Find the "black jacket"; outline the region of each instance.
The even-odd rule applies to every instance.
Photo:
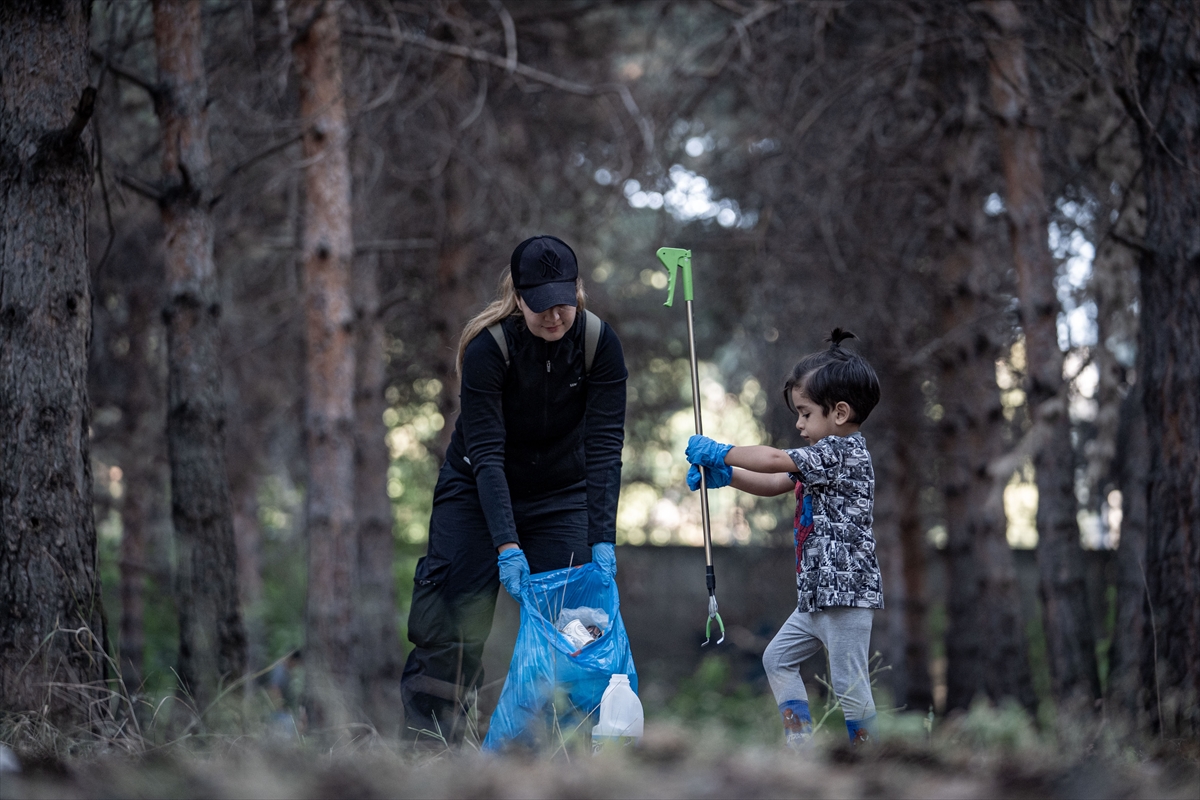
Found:
[[[462,473],[474,477],[494,545],[520,541],[513,520],[511,498],[529,497],[563,488],[586,480],[589,544],[615,541],[615,517],[620,486],[621,454],[623,446],[627,372],[619,339],[611,328],[604,322],[590,374],[584,377],[584,313],[577,313],[575,323],[559,342],[548,342],[531,334],[521,316],[509,317],[502,323],[511,360],[507,367],[496,341],[486,330],[468,344],[463,361],[459,416],[447,452],[447,461]]]

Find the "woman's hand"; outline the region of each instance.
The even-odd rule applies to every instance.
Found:
[[[689,439],[685,454],[691,464],[712,468],[720,468],[725,467],[725,456],[733,447],[733,445],[723,444],[705,436],[693,435]]]
[[[607,580],[605,585],[609,585],[613,579],[614,580],[617,573],[617,567],[615,555],[615,549],[612,543],[603,542],[592,545],[592,560],[602,572]]]
[[[733,467],[723,466],[715,468],[703,467],[705,483],[708,489],[721,488],[730,484],[733,476]],[[692,491],[697,491],[700,487],[700,472],[701,468],[693,463],[687,474],[687,486]]]
[[[515,545],[510,547],[502,547],[498,557],[500,580],[511,596],[519,601],[525,584],[528,580],[530,575],[530,569],[526,558],[522,550]]]

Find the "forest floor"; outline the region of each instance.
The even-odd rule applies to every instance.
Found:
[[[1072,742],[1060,733],[1053,745],[1014,715],[989,710],[973,711],[929,730],[920,715],[893,715],[873,747],[854,750],[839,736],[824,732],[809,751],[796,754],[778,745],[750,742],[735,732],[682,724],[679,720],[650,720],[641,746],[587,755],[563,750],[489,756],[474,748],[418,750],[372,735],[319,746],[312,736],[302,743],[280,741],[268,735],[195,739],[132,754],[93,744],[64,754],[24,752],[21,772],[0,775],[0,800],[23,798],[419,798],[746,798],[769,797],[857,798],[890,797],[935,798],[1200,798],[1200,743],[1193,740],[1150,740],[1142,747],[1119,741],[1102,727]]]

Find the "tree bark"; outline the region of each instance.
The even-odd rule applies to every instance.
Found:
[[[355,502],[358,543],[359,595],[357,606],[359,626],[359,670],[366,712],[376,728],[386,735],[398,735],[402,702],[398,691],[403,661],[396,621],[397,605],[394,568],[395,558],[391,504],[386,490],[389,458],[383,414],[387,406],[385,396],[384,326],[379,316],[378,253],[358,257],[354,277],[354,296],[358,326],[356,351],[355,438]]]
[[[906,677],[905,703],[908,708],[919,711],[931,710],[934,702],[932,677],[930,669],[931,655],[928,617],[929,599],[927,576],[929,546],[920,520],[920,482],[918,478],[917,463],[912,443],[903,440],[898,447],[897,458],[899,463],[909,467],[898,488],[902,501],[899,511],[899,529],[903,571],[905,648],[904,656]]]
[[[351,291],[352,236],[348,128],[342,79],[339,20],[341,2],[305,2],[293,9],[300,30],[292,48],[299,76],[305,174],[305,223],[303,250],[306,314],[306,438],[309,468],[307,494],[309,557],[306,664],[310,721],[319,728],[341,721],[358,705],[358,672],[354,663],[357,630],[353,606],[358,560],[355,520],[354,325]]]
[[[87,250],[87,223],[91,169],[84,132],[95,93],[88,86],[88,16],[84,2],[0,3],[0,256],[0,610],[0,712],[37,713],[61,730],[91,723],[106,674],[105,635],[97,562],[88,435],[87,358],[92,325]]]
[[[1141,138],[1147,226],[1140,272],[1142,297],[1138,381],[1143,387],[1150,460],[1146,565],[1150,609],[1153,616],[1155,647],[1146,650],[1145,680],[1155,682],[1153,717],[1161,730],[1173,735],[1194,735],[1200,728],[1200,389],[1200,212],[1200,74],[1195,67],[1200,48],[1200,26],[1193,3],[1146,0],[1137,7],[1137,116]]]
[[[446,169],[443,184],[446,209],[446,227],[437,261],[436,282],[436,307],[433,311],[432,326],[438,338],[440,356],[435,363],[435,376],[443,385],[438,400],[440,413],[445,421],[432,454],[438,463],[443,460],[453,432],[453,421],[458,412],[459,378],[457,371],[457,356],[459,337],[469,317],[474,297],[470,271],[475,258],[475,247],[472,226],[472,207],[475,194],[466,165],[459,159],[453,159]],[[459,74],[468,72],[464,64],[458,66]]]
[[[119,562],[121,609],[119,640],[121,674],[127,690],[133,693],[140,687],[144,676],[145,626],[145,594],[148,560],[148,544],[155,523],[165,511],[165,486],[162,480],[164,382],[161,375],[162,353],[155,353],[153,339],[161,330],[156,324],[161,306],[160,281],[153,288],[142,282],[127,293],[129,350],[123,370],[126,386],[123,408],[126,423],[124,431],[128,443],[123,460],[126,489],[121,509],[122,531]],[[138,263],[137,269],[145,269],[145,263]]]
[[[885,570],[886,610],[875,627],[886,631],[888,646],[884,653],[885,661],[892,669],[882,678],[891,685],[894,703],[899,707],[924,713],[933,705],[928,628],[927,559],[927,543],[921,529],[919,509],[921,478],[921,459],[911,422],[921,414],[923,400],[916,386],[917,375],[903,369],[883,378],[889,387],[888,402],[883,408],[888,417],[874,440],[881,448],[875,459],[877,466],[876,529],[881,567]]]
[[[970,111],[964,111],[966,129],[957,133],[957,140],[947,142],[947,181],[952,188],[947,198],[946,255],[942,263],[943,286],[937,300],[939,327],[944,343],[935,356],[942,416],[938,426],[940,476],[946,516],[947,678],[947,710],[966,709],[978,694],[995,702],[1013,698],[1029,709],[1036,705],[1011,551],[1007,542],[1003,497],[1004,476],[993,476],[989,468],[1001,452],[1003,417],[994,365],[1002,353],[1001,334],[995,321],[999,316],[986,244],[986,221],[980,177],[986,165],[983,138],[971,129]]]
[[[89,352],[88,387],[93,409],[119,409],[119,419],[108,425],[93,425],[90,448],[95,459],[121,467],[125,492],[119,501],[121,524],[118,595],[120,616],[117,641],[121,679],[130,693],[136,693],[143,680],[147,578],[151,571],[149,561],[156,533],[163,529],[167,506],[165,337],[161,322],[164,292],[161,260],[154,253],[162,236],[157,224],[127,225],[113,248],[114,257],[91,269],[94,295],[92,344]]]
[[[1094,634],[1086,598],[1074,486],[1074,457],[1062,375],[1063,357],[1057,342],[1057,316],[1059,309],[1054,286],[1056,269],[1047,245],[1048,214],[1042,166],[1042,136],[1034,118],[1033,102],[1022,36],[1024,22],[1016,4],[1010,0],[989,0],[983,7],[995,26],[988,39],[990,88],[994,109],[999,118],[999,143],[1006,185],[1007,216],[1017,277],[1020,319],[1027,358],[1026,399],[1039,444],[1033,455],[1039,499],[1037,513],[1040,588],[1054,697],[1061,701],[1089,701],[1099,696]]]
[[[1116,470],[1122,496],[1122,517],[1116,559],[1116,616],[1109,662],[1108,699],[1111,707],[1131,719],[1142,718],[1152,693],[1144,691],[1148,688],[1142,676],[1142,661],[1146,646],[1146,614],[1147,598],[1146,571],[1147,477],[1150,469],[1145,416],[1140,382],[1131,389],[1122,405],[1121,422],[1117,435]]]
[[[252,671],[258,669],[266,662],[265,633],[262,614],[263,584],[261,550],[261,531],[258,518],[257,482],[254,477],[242,475],[240,481],[231,478],[231,491],[233,499],[233,523],[237,553],[239,598],[247,634],[247,661]],[[251,687],[247,686],[247,692],[252,692]]]
[[[222,683],[241,677],[246,667],[246,637],[238,603],[237,561],[231,503],[224,458],[225,411],[222,390],[218,323],[220,312],[213,249],[212,193],[207,113],[208,95],[202,48],[203,39],[200,0],[154,0],[153,9],[159,83],[155,100],[162,137],[163,216],[167,284],[168,398],[168,448],[171,471],[172,520],[177,542],[176,590],[180,629],[179,675],[182,687],[201,716],[217,698]]]

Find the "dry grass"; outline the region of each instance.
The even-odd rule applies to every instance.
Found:
[[[1078,736],[1049,738],[1035,730],[1023,712],[1012,708],[997,710],[982,706],[930,729],[918,715],[888,715],[881,719],[880,741],[871,749],[852,750],[841,735],[825,734],[808,752],[797,754],[775,746],[750,744],[714,725],[702,730],[667,719],[650,720],[642,746],[590,756],[559,749],[499,756],[483,754],[471,748],[416,750],[359,728],[334,731],[297,743],[278,740],[263,730],[255,735],[190,737],[134,754],[96,739],[77,744],[62,756],[53,748],[23,752],[24,772],[0,780],[0,798],[303,798],[348,797],[495,798],[858,797],[982,798],[1069,797],[1110,798],[1146,797],[1195,799],[1200,793],[1197,743],[1149,740],[1141,749],[1100,721],[1077,726]]]
[[[48,686],[46,690],[74,703],[85,726],[59,731],[36,713],[0,716],[0,740],[17,752],[22,771],[0,775],[0,798],[385,798],[625,798],[823,797],[1006,798],[1200,798],[1200,741],[1146,737],[1103,715],[1058,713],[1055,731],[1040,730],[1024,711],[1014,706],[994,708],[982,703],[945,721],[911,713],[880,711],[878,740],[870,747],[853,750],[847,742],[836,706],[813,709],[822,721],[810,750],[796,754],[775,743],[782,733],[770,699],[732,681],[721,660],[712,660],[681,685],[672,705],[649,718],[642,746],[589,755],[586,744],[563,732],[544,749],[496,756],[479,752],[478,726],[471,724],[465,746],[453,750],[428,737],[420,748],[383,737],[368,725],[348,725],[289,740],[267,721],[273,708],[264,696],[243,690],[254,682],[229,685],[212,708],[199,709],[174,694],[155,700],[133,696],[117,681],[101,686]]]

